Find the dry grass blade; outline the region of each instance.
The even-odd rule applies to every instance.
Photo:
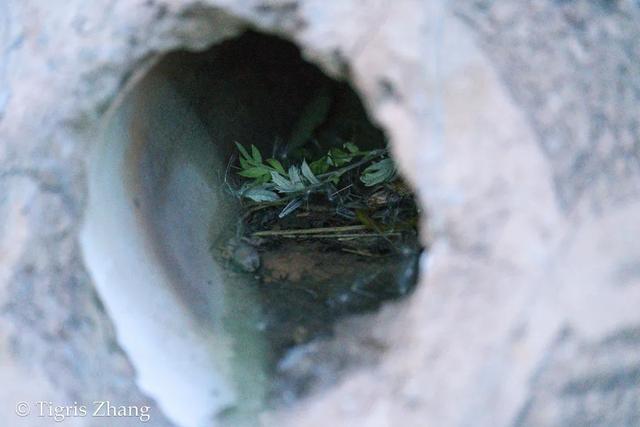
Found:
[[[351,225],[353,226],[332,227],[285,230],[272,230],[260,231],[252,233],[252,237],[286,236],[301,235],[328,234],[338,234],[351,231],[367,230],[367,227],[363,225]]]

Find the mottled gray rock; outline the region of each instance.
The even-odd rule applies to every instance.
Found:
[[[96,293],[81,254],[78,235],[87,200],[86,161],[100,118],[126,85],[161,54],[177,48],[200,49],[237,34],[248,26],[282,35],[298,44],[306,57],[334,75],[348,75],[374,117],[391,136],[394,153],[425,207],[424,229],[433,244],[429,258],[423,259],[421,285],[408,301],[385,307],[360,334],[373,337],[382,353],[373,364],[344,377],[339,384],[292,407],[263,415],[264,424],[319,426],[445,426],[638,425],[640,409],[640,220],[640,148],[638,141],[640,11],[636,1],[534,1],[527,4],[474,0],[457,1],[451,11],[440,1],[213,0],[63,1],[6,0],[0,3],[0,385],[0,416],[8,426],[51,425],[51,419],[15,416],[16,402],[46,400],[62,404],[99,399],[153,406],[151,426],[175,426],[137,386],[134,367],[119,346],[116,332]],[[77,426],[105,425],[100,418],[75,418]],[[139,425],[138,419],[110,420],[109,425]]]
[[[640,180],[638,176],[638,118],[634,111],[640,96],[640,81],[634,78],[640,70],[637,22],[640,18],[640,9],[635,1],[534,1],[523,7],[515,3],[498,5],[488,0],[458,2],[454,11],[469,24],[477,35],[479,44],[496,65],[517,102],[522,106],[553,169],[555,189],[559,202],[564,209],[570,210],[579,205],[589,205],[586,209],[597,210],[613,203],[624,203],[637,197],[640,192]]]

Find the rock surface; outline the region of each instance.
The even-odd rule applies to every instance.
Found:
[[[51,419],[15,416],[17,401],[53,401],[62,404],[100,399],[154,405],[136,386],[135,371],[124,354],[83,262],[77,237],[87,199],[85,161],[101,115],[136,74],[159,56],[176,48],[201,49],[251,27],[287,37],[299,45],[308,59],[335,75],[348,75],[374,116],[389,134],[402,169],[417,190],[426,213],[424,229],[432,242],[430,257],[423,259],[421,285],[409,300],[383,308],[367,325],[356,322],[351,335],[370,336],[384,352],[377,362],[345,377],[338,385],[291,408],[263,415],[264,424],[300,426],[530,426],[637,425],[640,421],[640,235],[640,144],[638,137],[640,10],[632,0],[502,2],[463,0],[450,9],[442,1],[210,0],[111,0],[50,2],[7,0],[0,3],[0,385],[0,415],[8,426],[51,425]],[[150,426],[174,426],[155,405]],[[74,426],[105,425],[100,418],[73,418]],[[136,418],[119,418],[108,425],[138,426]]]

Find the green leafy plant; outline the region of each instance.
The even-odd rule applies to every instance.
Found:
[[[386,158],[377,162],[373,163],[365,169],[359,179],[368,187],[374,186],[391,180],[395,175],[395,168],[391,159]]]
[[[286,170],[280,160],[271,158],[264,160],[261,151],[253,144],[248,151],[242,144],[236,143],[239,154],[239,168],[238,175],[247,179],[236,194],[257,203],[281,204],[285,205],[280,213],[280,217],[286,216],[300,207],[306,197],[315,192],[321,192],[332,186],[337,185],[345,174],[356,171],[367,165],[360,176],[360,181],[368,187],[391,181],[395,175],[395,168],[385,149],[362,151],[355,144],[348,142],[340,148],[332,148],[324,155],[308,164],[305,158],[300,164],[290,164]]]

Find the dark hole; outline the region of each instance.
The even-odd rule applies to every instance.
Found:
[[[288,402],[340,373],[334,372],[329,375],[313,364],[309,367],[291,366],[291,350],[309,343],[330,339],[335,321],[348,315],[376,310],[383,302],[410,294],[416,282],[417,263],[420,250],[415,223],[418,213],[413,197],[399,178],[391,184],[368,187],[353,176],[351,183],[339,181],[330,192],[309,193],[294,212],[281,218],[282,205],[248,214],[248,210],[256,205],[233,194],[244,182],[237,174],[239,152],[233,143],[238,142],[248,149],[255,144],[264,158],[276,158],[286,166],[299,165],[302,159],[311,161],[336,148],[345,151],[344,144],[348,142],[365,151],[386,148],[387,142],[384,133],[370,121],[360,99],[348,82],[330,78],[318,68],[303,59],[298,48],[287,40],[248,31],[242,36],[222,43],[203,53],[178,52],[168,55],[159,66],[206,124],[214,150],[219,150],[230,162],[225,173],[228,197],[238,204],[238,219],[235,227],[214,238],[211,255],[227,267],[227,276],[242,280],[241,286],[254,287],[260,295],[261,307],[246,308],[261,311],[261,320],[257,326],[267,336],[270,347],[270,363],[273,376],[272,403]],[[254,232],[345,227],[363,227],[335,238],[321,233],[306,238],[277,236],[253,238]],[[328,99],[321,122],[311,127],[311,131],[300,132],[300,118],[317,99]],[[395,234],[373,227],[362,218],[372,216],[375,224],[385,225],[385,210],[412,225]],[[373,197],[382,197],[377,208],[370,208]],[[336,362],[331,365],[335,371],[342,369],[345,364]],[[339,354],[323,354],[323,358],[341,358]],[[257,254],[260,260],[259,266],[252,262]],[[371,235],[367,238],[357,237],[360,233]],[[361,173],[366,164],[354,171]]]
[[[333,98],[327,121],[318,131],[316,136],[321,145],[330,145],[336,136],[346,140],[355,136],[354,142],[365,147],[384,146],[385,138],[381,130],[371,124],[360,100],[348,83],[329,78],[317,67],[302,59],[299,49],[293,44],[282,39],[253,32],[247,32],[242,36],[222,43],[209,51],[197,54],[181,51],[167,55],[160,67],[166,68],[165,73],[192,103],[194,108],[208,125],[212,140],[216,142],[217,149],[231,150],[233,142],[237,141],[247,146],[254,144],[270,155],[274,154],[274,141],[278,138],[286,139],[304,107],[322,90],[328,90]]]

